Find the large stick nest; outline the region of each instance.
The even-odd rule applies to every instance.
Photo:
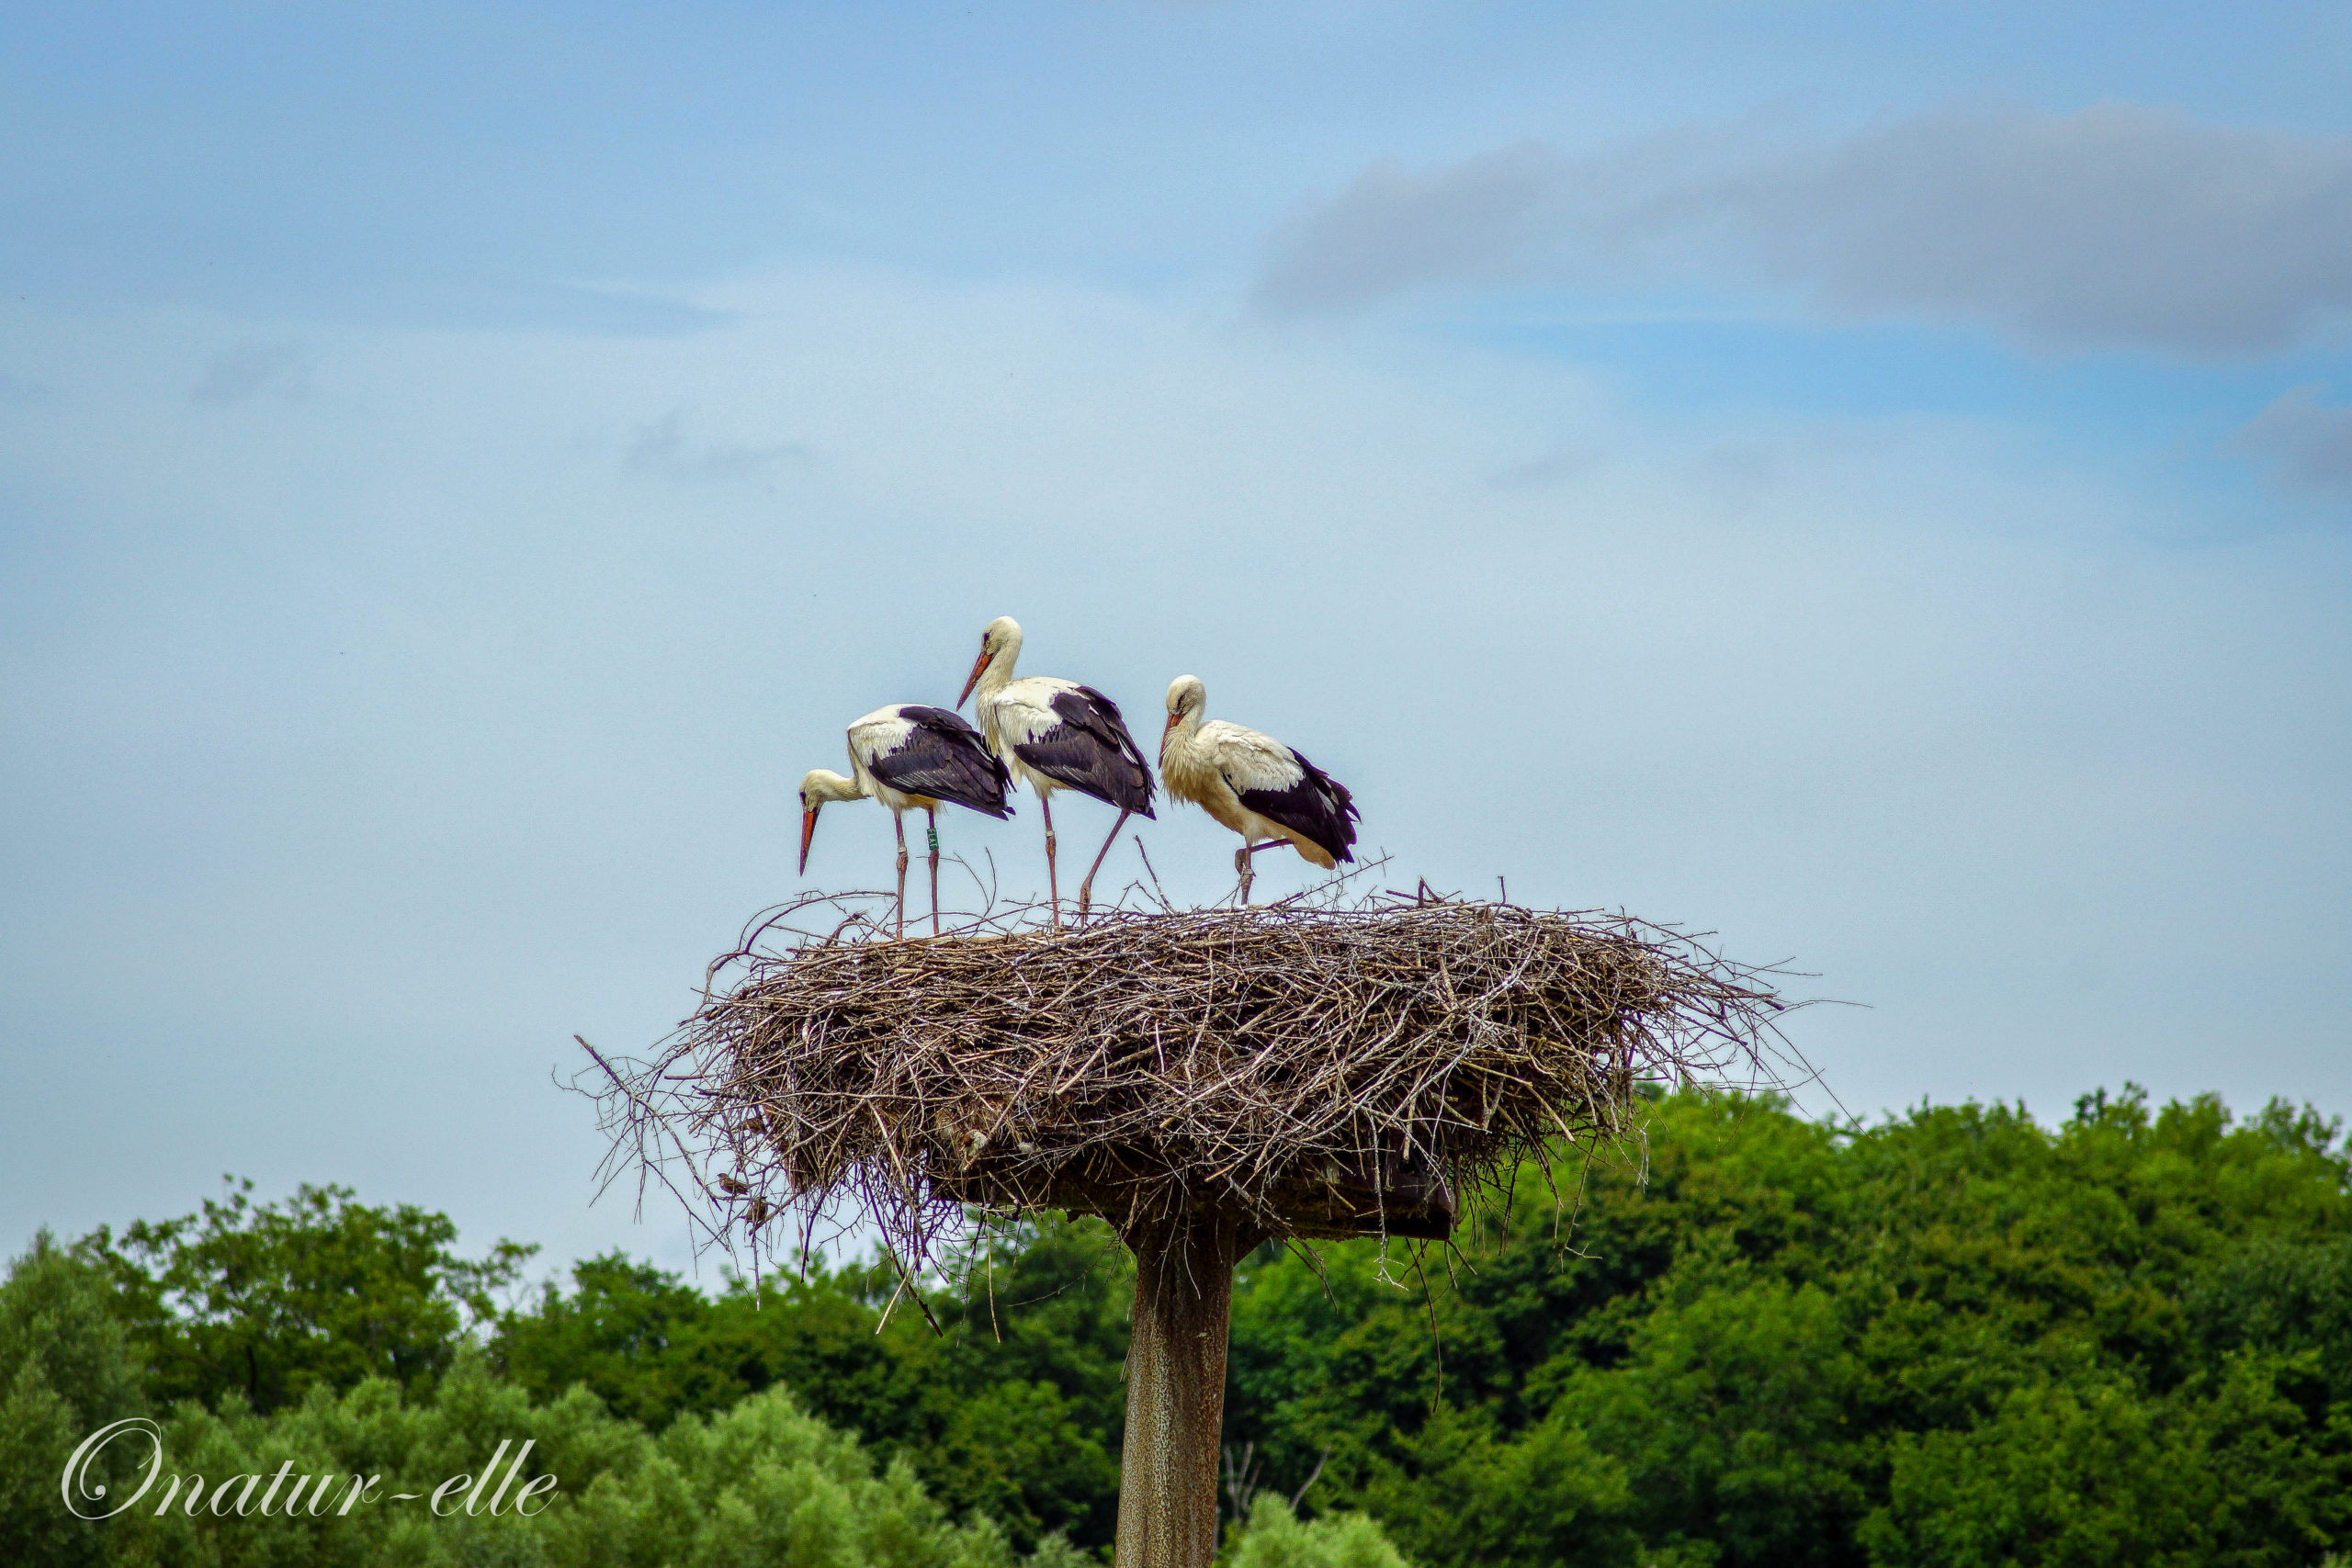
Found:
[[[941,939],[884,940],[880,922],[858,913],[828,930],[792,926],[818,899],[771,915],[712,968],[703,1004],[650,1061],[605,1067],[605,1101],[619,1162],[708,1197],[718,1235],[740,1224],[759,1250],[770,1219],[797,1216],[801,1247],[820,1213],[867,1218],[899,1256],[919,1258],[976,1212],[1057,1209],[1100,1213],[1125,1229],[1203,1203],[1227,1205],[1268,1235],[1444,1235],[1463,1205],[1497,1191],[1531,1157],[1544,1167],[1564,1145],[1611,1141],[1635,1124],[1642,1085],[1734,1079],[1767,1084],[1777,1000],[1761,972],[1728,963],[1680,933],[1616,915],[1419,897],[1382,907],[1113,910],[1064,932],[997,917]]]

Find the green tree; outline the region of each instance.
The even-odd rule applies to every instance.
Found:
[[[712,1303],[678,1277],[616,1252],[575,1263],[569,1294],[547,1280],[532,1310],[507,1313],[500,1318],[492,1348],[499,1369],[536,1397],[549,1400],[575,1384],[586,1387],[615,1415],[659,1429],[682,1413],[721,1409],[769,1381],[743,1375],[745,1368],[697,1354]]]
[[[2136,1561],[2298,1568],[2352,1545],[2352,1171],[2337,1125],[2279,1103],[2242,1120],[2209,1097],[2156,1107],[2129,1088],[2047,1127],[2007,1105],[1926,1107],[1871,1127],[1812,1124],[1770,1100],[1679,1093],[1651,1104],[1646,1162],[1561,1162],[1574,1225],[1534,1169],[1450,1252],[1349,1242],[1310,1256],[1263,1247],[1237,1277],[1227,1437],[1253,1446],[1270,1493],[1301,1498],[1228,1540],[1229,1555],[1400,1551],[1428,1568]],[[1044,1217],[994,1231],[951,1278],[921,1280],[919,1306],[888,1264],[729,1283],[714,1294],[617,1255],[588,1261],[496,1322],[482,1361],[467,1342],[524,1249],[458,1259],[446,1219],[413,1210],[362,1210],[343,1189],[309,1189],[287,1204],[256,1209],[240,1192],[186,1219],[28,1254],[0,1296],[0,1461],[28,1499],[51,1494],[59,1449],[107,1411],[137,1408],[136,1354],[157,1356],[156,1390],[204,1395],[170,1416],[172,1445],[232,1474],[328,1453],[340,1467],[450,1474],[502,1437],[534,1434],[565,1482],[563,1507],[534,1528],[379,1515],[266,1535],[175,1517],[94,1536],[50,1515],[1,1520],[0,1561],[87,1561],[94,1539],[123,1562],[617,1562],[774,1557],[992,1563],[1034,1545],[1033,1568],[1069,1568],[1112,1540],[1129,1278],[1107,1226]]]
[[[1407,1568],[1406,1560],[1374,1519],[1361,1514],[1330,1514],[1303,1524],[1288,1504],[1277,1495],[1266,1492],[1257,1497],[1245,1526],[1240,1527],[1223,1555],[1224,1568]]]
[[[386,1208],[359,1204],[348,1188],[303,1186],[277,1203],[254,1203],[250,1181],[232,1180],[222,1200],[206,1200],[198,1213],[162,1222],[135,1221],[119,1237],[103,1226],[81,1246],[112,1273],[118,1313],[149,1367],[149,1394],[158,1404],[190,1398],[214,1404],[232,1392],[261,1412],[302,1399],[313,1386],[344,1391],[372,1375],[413,1391],[424,1389],[451,1365],[465,1327],[492,1314],[492,1292],[514,1281],[536,1247],[501,1240],[487,1258],[468,1260],[451,1251],[457,1229],[446,1215],[408,1205]]]
[[[1928,1107],[1870,1128],[1809,1124],[1775,1103],[1724,1095],[1670,1095],[1651,1107],[1646,1168],[1602,1159],[1579,1172],[1574,1228],[1566,1232],[1540,1172],[1521,1171],[1513,1205],[1467,1235],[1447,1271],[1362,1243],[1327,1250],[1319,1264],[1268,1252],[1250,1260],[1237,1283],[1228,1436],[1256,1444],[1272,1484],[1290,1488],[1325,1460],[1318,1496],[1357,1496],[1418,1559],[1530,1568],[1559,1561],[1607,1561],[1632,1530],[1645,1559],[1849,1565],[1904,1548],[1928,1562],[1943,1540],[2006,1540],[1994,1492],[1962,1484],[1971,1466],[2040,1463],[2063,1415],[2116,1462],[2196,1463],[2216,1514],[2204,1527],[2213,1562],[2299,1563],[2352,1543],[2331,1503],[2352,1421],[2352,1170],[2336,1124],[2279,1103],[2241,1121],[2209,1096],[2156,1108],[2131,1089],[2086,1098],[2067,1122],[2045,1127],[2014,1106]],[[1581,1545],[1513,1517],[1505,1494],[1535,1485],[1534,1444],[1555,1456]]]
[[[2352,1399],[2352,1237],[2314,1244],[2266,1235],[2242,1246],[2193,1282],[2184,1294],[2183,1309],[2204,1359],[2212,1360],[2246,1348],[2284,1356],[2309,1350],[2332,1399]]]
[[[584,1389],[537,1404],[470,1354],[461,1356],[427,1398],[408,1402],[389,1380],[368,1379],[339,1398],[319,1384],[300,1403],[261,1416],[230,1394],[219,1412],[183,1403],[164,1425],[167,1475],[204,1488],[204,1502],[192,1513],[167,1478],[107,1526],[109,1562],[197,1568],[429,1568],[500,1563],[548,1568],[707,1568],[775,1561],[818,1568],[1012,1568],[1012,1554],[991,1522],[952,1523],[902,1463],[880,1472],[855,1441],[800,1411],[781,1389],[746,1399],[718,1417],[682,1416],[658,1436],[607,1414]],[[528,1440],[521,1482],[552,1474],[556,1490],[531,1498],[529,1517],[516,1512],[519,1485],[494,1515],[495,1484],[465,1508],[463,1488],[433,1512],[432,1491],[451,1477],[479,1478],[504,1442],[509,1455]],[[348,1511],[341,1506],[356,1477],[380,1478]],[[326,1505],[313,1512],[305,1477],[325,1477]]]
[[[1101,1222],[1038,1218],[992,1233],[949,1282],[925,1283],[927,1312],[903,1303],[885,1319],[899,1283],[895,1269],[860,1267],[747,1281],[738,1277],[714,1300],[669,1274],[614,1254],[575,1265],[569,1292],[549,1281],[531,1306],[503,1314],[492,1347],[496,1365],[540,1399],[582,1385],[616,1412],[659,1429],[684,1415],[719,1413],[745,1396],[780,1384],[821,1419],[857,1435],[885,1461],[905,1458],[932,1495],[959,1517],[980,1512],[1001,1522],[1023,1549],[1059,1530],[1085,1548],[1109,1542],[1115,1521],[1125,1283],[1118,1248]]]
[[[1947,1568],[2082,1568],[2120,1562],[2173,1568],[2216,1564],[2313,1562],[2352,1520],[2341,1441],[2313,1431],[2301,1411],[2277,1392],[2271,1370],[2243,1360],[2230,1369],[2211,1398],[2147,1399],[2120,1381],[2041,1385],[2013,1392],[1991,1419],[1973,1428],[1897,1436],[1889,1501],[1866,1521],[1860,1535],[1875,1563]]]
[[[1363,1502],[1415,1562],[1433,1568],[1483,1568],[1488,1564],[1573,1562],[1600,1568],[1635,1562],[1641,1540],[1633,1526],[1634,1498],[1623,1462],[1600,1450],[1564,1416],[1555,1416],[1511,1440],[1499,1441],[1443,1406],[1422,1429],[1409,1466],[1385,1470],[1366,1487]]]
[[[25,1254],[11,1261],[0,1291],[0,1562],[74,1565],[96,1562],[103,1543],[101,1532],[65,1507],[59,1485],[68,1458],[85,1437],[110,1423],[141,1413],[138,1371],[124,1332],[111,1312],[107,1274],[88,1259],[59,1247],[44,1229]],[[107,1445],[89,1483],[115,1489],[147,1455],[135,1442]]]
[[[1675,1270],[1655,1291],[1660,1304],[1637,1328],[1626,1360],[1606,1371],[1577,1367],[1563,1389],[1550,1419],[1574,1423],[1597,1449],[1620,1460],[1630,1483],[1630,1517],[1645,1540],[1665,1548],[1697,1540],[1713,1543],[1726,1564],[1808,1564],[1838,1562],[1867,1500],[1860,1453],[1849,1415],[1859,1372],[1834,1301],[1820,1286],[1755,1277],[1746,1264],[1716,1269],[1702,1263]]]

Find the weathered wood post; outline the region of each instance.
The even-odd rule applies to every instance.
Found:
[[[1238,1261],[1270,1234],[1247,1213],[1228,1206],[1200,1201],[1173,1218],[1133,1224],[1122,1236],[1136,1259],[1136,1281],[1131,1328],[1119,1510],[1114,1568],[1208,1568],[1217,1551],[1217,1483],[1233,1273]],[[1331,1238],[1383,1235],[1442,1240],[1452,1230],[1454,1200],[1441,1181],[1416,1168],[1369,1169],[1361,1162],[1327,1160],[1283,1183],[1280,1216],[1286,1235]]]
[[[1234,1265],[1255,1241],[1233,1213],[1219,1208],[1200,1208],[1169,1221],[1138,1224],[1125,1237],[1136,1259],[1136,1290],[1131,1331],[1114,1568],[1206,1568],[1217,1553],[1218,1515],[1216,1490]]]

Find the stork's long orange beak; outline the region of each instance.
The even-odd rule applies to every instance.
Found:
[[[806,807],[804,811],[799,856],[799,873],[805,875],[807,863],[820,811],[815,807]]]
[[[984,646],[971,669],[956,705],[959,707],[969,697],[989,660],[989,650]]]
[[[1181,714],[1171,713],[1168,716],[1163,731],[1163,738],[1176,728],[1180,721]]]

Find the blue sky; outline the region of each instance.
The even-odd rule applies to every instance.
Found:
[[[12,1237],[189,1207],[225,1169],[446,1207],[468,1234],[685,1258],[675,1216],[587,1203],[599,1143],[585,1106],[549,1087],[576,1032],[623,1051],[658,1036],[748,913],[795,892],[793,781],[840,758],[842,725],[884,702],[950,700],[986,620],[1010,612],[1029,628],[1024,668],[1102,685],[1148,728],[1172,675],[1201,674],[1213,712],[1286,737],[1355,787],[1398,879],[1634,910],[1819,975],[1793,1035],[1856,1112],[1975,1095],[2055,1115],[2100,1085],[2352,1108],[2346,967],[2352,650],[2352,17],[2340,6],[1084,5],[1026,7],[10,6],[0,82],[0,1225]],[[1230,882],[1222,830],[1181,809],[1146,829],[1156,864],[1189,897]],[[882,813],[828,813],[810,880],[867,885],[888,871]],[[1041,876],[1034,808],[944,829],[1018,880]]]

